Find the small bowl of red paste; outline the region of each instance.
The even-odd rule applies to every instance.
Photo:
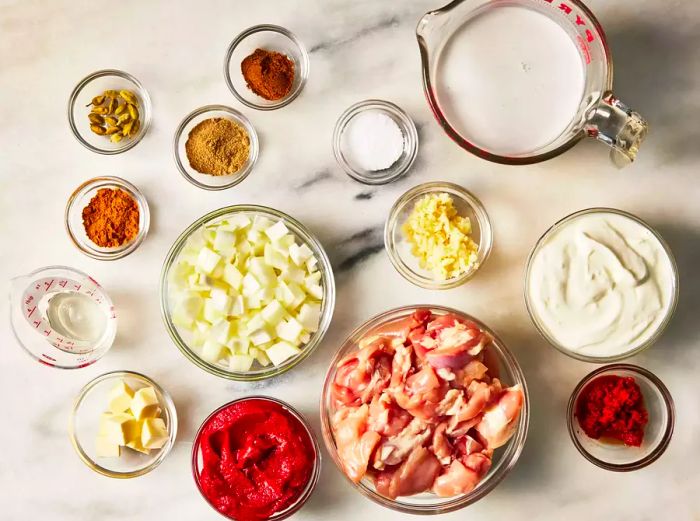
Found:
[[[209,415],[196,434],[192,455],[192,468],[195,481],[201,494],[212,507],[225,517],[238,521],[282,520],[297,512],[310,497],[318,480],[321,465],[319,448],[311,429],[304,418],[288,404],[272,398],[256,396],[236,400],[224,405]]]
[[[667,388],[654,374],[640,367],[627,364],[610,364],[595,370],[582,379],[573,392],[568,404],[568,428],[574,445],[585,458],[599,467],[613,471],[632,471],[649,465],[661,456],[669,444],[673,432],[675,415],[673,400]]]

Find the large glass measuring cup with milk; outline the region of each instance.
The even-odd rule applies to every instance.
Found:
[[[436,118],[446,132],[456,143],[477,156],[503,164],[528,164],[546,160],[564,152],[585,136],[594,137],[612,147],[612,157],[617,164],[624,165],[634,159],[647,131],[647,123],[612,94],[612,61],[604,32],[592,13],[579,0],[456,0],[442,8],[428,13],[418,22],[417,33],[422,60],[425,93]]]
[[[62,266],[48,266],[11,280],[10,303],[10,314],[12,329],[19,343],[33,358],[48,366],[64,369],[75,369],[90,365],[103,356],[110,348],[116,335],[117,320],[112,302],[109,297],[95,280],[80,271]]]

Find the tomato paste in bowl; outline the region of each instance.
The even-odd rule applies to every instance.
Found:
[[[317,482],[320,470],[320,453],[312,432],[301,415],[286,403],[267,397],[250,397],[231,402],[214,411],[203,423],[195,438],[192,456],[193,474],[200,492],[210,505],[225,517],[238,521],[281,520],[298,511],[310,496]]]

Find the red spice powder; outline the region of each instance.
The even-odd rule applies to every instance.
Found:
[[[648,422],[648,413],[644,405],[643,398],[640,388],[633,377],[624,377],[613,375],[606,375],[597,378],[587,384],[578,398],[576,406],[576,416],[581,427],[589,438],[616,440],[626,445],[639,447],[642,443],[645,427]]]

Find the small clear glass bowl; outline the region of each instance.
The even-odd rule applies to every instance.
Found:
[[[158,466],[165,458],[173,447],[177,432],[177,416],[175,406],[169,394],[154,381],[145,375],[130,371],[114,371],[99,376],[85,385],[76,398],[74,403],[69,426],[69,437],[80,459],[95,472],[113,478],[132,478],[146,474]],[[118,458],[98,458],[96,452],[95,443],[99,428],[100,415],[107,410],[109,392],[122,378],[134,390],[149,386],[154,388],[162,411],[161,416],[165,423],[169,437],[162,449],[152,450],[150,454],[145,454],[126,448],[122,448],[122,455]]]
[[[679,273],[674,257],[668,245],[657,231],[644,221],[633,214],[617,209],[600,207],[595,207],[575,212],[558,221],[542,234],[530,253],[526,265],[524,285],[524,296],[527,310],[531,320],[542,337],[551,345],[562,353],[578,360],[594,363],[608,363],[620,361],[642,352],[655,343],[665,330],[674,314],[677,304],[679,292]],[[612,213],[628,218],[642,226],[655,237],[668,257],[674,276],[670,302],[664,318],[659,324],[657,329],[644,341],[635,347],[619,354],[602,357],[582,354],[564,346],[549,332],[537,315],[530,296],[529,287],[530,274],[534,258],[550,236],[572,220],[580,216],[594,213]]]
[[[115,260],[126,256],[136,250],[146,237],[150,224],[150,214],[148,204],[145,198],[136,186],[121,178],[117,177],[106,176],[90,179],[79,186],[70,196],[67,203],[65,213],[65,224],[68,235],[75,246],[87,256],[100,260]],[[120,189],[129,194],[137,203],[139,210],[139,230],[137,236],[132,240],[114,248],[105,248],[97,246],[88,238],[83,223],[82,212],[99,190],[104,189]]]
[[[428,289],[449,289],[457,287],[472,278],[487,259],[492,249],[493,237],[490,219],[483,205],[475,195],[458,185],[445,182],[431,182],[416,186],[405,193],[396,201],[391,209],[385,225],[384,234],[385,248],[394,267],[405,279],[420,287]],[[413,211],[415,203],[422,197],[432,193],[446,193],[451,196],[459,215],[470,219],[472,230],[471,238],[478,244],[477,259],[470,270],[450,279],[442,280],[434,279],[431,272],[420,267],[418,260],[412,253],[410,244],[403,234],[402,227]]]
[[[176,130],[174,138],[174,158],[179,171],[187,181],[200,188],[207,190],[223,190],[234,186],[242,182],[251,172],[258,158],[259,152],[259,142],[257,134],[250,121],[240,112],[232,108],[221,105],[209,105],[197,109],[185,117]],[[234,121],[244,127],[248,134],[250,142],[249,155],[247,161],[238,171],[231,174],[218,176],[200,173],[190,166],[185,147],[190,133],[194,127],[203,121],[212,118],[224,118]]]
[[[260,110],[274,110],[285,106],[292,102],[301,92],[306,83],[309,73],[309,57],[306,49],[300,40],[288,29],[274,25],[265,24],[251,27],[239,34],[229,46],[224,59],[224,74],[226,83],[234,96],[242,103],[248,107]],[[285,54],[294,64],[294,82],[288,94],[279,100],[271,101],[259,96],[249,89],[241,71],[241,62],[258,48]]]
[[[253,205],[234,205],[210,212],[193,223],[178,237],[166,256],[161,273],[160,286],[161,313],[169,335],[180,351],[194,364],[213,375],[236,381],[255,381],[267,379],[287,372],[302,362],[318,347],[326,333],[332,319],[335,302],[335,283],[331,263],[322,245],[303,224],[283,212],[268,207]],[[203,227],[226,219],[240,213],[251,215],[260,215],[273,220],[282,220],[299,242],[308,245],[317,260],[323,288],[323,297],[321,303],[321,316],[318,329],[301,349],[301,353],[278,366],[273,365],[244,372],[232,371],[224,365],[211,363],[200,356],[199,350],[189,345],[172,319],[172,304],[169,292],[169,273],[176,266],[180,253],[193,233]]]
[[[669,391],[659,378],[646,369],[631,364],[611,364],[597,369],[585,376],[575,388],[568,403],[567,420],[569,434],[576,448],[588,461],[606,470],[622,472],[634,471],[653,463],[664,453],[670,442],[674,430],[675,416],[674,403]],[[576,406],[581,393],[590,382],[599,377],[610,375],[625,377],[633,377],[641,390],[649,420],[645,430],[642,445],[638,447],[625,446],[621,443],[617,444],[605,443],[588,437],[581,428],[576,417]]]
[[[502,481],[517,462],[523,449],[527,435],[530,415],[530,407],[528,391],[524,375],[516,359],[498,336],[482,322],[467,314],[447,307],[427,305],[412,305],[393,309],[372,317],[353,331],[343,343],[332,360],[325,378],[320,405],[322,433],[327,450],[342,474],[359,492],[373,501],[387,508],[410,514],[442,514],[457,510],[474,503],[488,494]],[[517,429],[509,441],[502,447],[495,450],[490,471],[470,493],[448,498],[439,497],[431,493],[425,493],[403,497],[392,500],[378,493],[370,479],[366,477],[356,484],[345,475],[338,453],[331,425],[331,419],[335,411],[331,392],[339,361],[358,349],[358,342],[369,333],[389,322],[401,319],[414,313],[417,309],[427,309],[437,316],[451,313],[473,322],[493,337],[493,341],[489,347],[493,349],[494,362],[498,361],[498,373],[506,386],[521,385],[524,396],[523,405],[519,416]]]
[[[266,519],[266,521],[280,521],[293,515],[301,509],[311,496],[318,482],[320,475],[322,459],[318,443],[311,427],[305,418],[289,404],[281,400],[265,396],[250,396],[243,398],[237,399],[225,404],[214,411],[203,421],[195,436],[192,451],[192,473],[199,492],[207,503],[222,516],[228,519],[235,519],[218,511],[203,492],[199,478],[200,470],[202,466],[202,457],[200,449],[202,432],[209,422],[221,411],[241,402],[258,401],[267,401],[278,405],[287,411],[303,425],[312,443],[314,454],[314,466],[309,481],[297,500],[285,510],[281,511]]]
[[[418,134],[415,124],[408,114],[395,104],[383,100],[369,99],[350,106],[340,117],[336,123],[333,136],[333,146],[334,154],[338,163],[349,176],[362,183],[370,185],[379,185],[389,183],[404,175],[412,166],[417,156],[418,148]],[[375,111],[383,113],[392,119],[399,127],[402,133],[404,148],[402,154],[392,166],[386,169],[377,171],[366,170],[356,163],[348,152],[343,149],[343,135],[352,119],[365,111]]]
[[[120,70],[109,69],[95,72],[82,79],[73,90],[68,101],[68,119],[72,132],[80,143],[91,151],[102,154],[111,155],[127,151],[140,142],[149,129],[152,115],[151,101],[148,93],[141,83],[133,76]],[[94,97],[100,95],[106,90],[125,90],[129,90],[135,94],[139,101],[140,128],[133,138],[123,138],[119,143],[113,143],[108,136],[98,135],[91,131],[88,116],[91,109],[89,105]]]

